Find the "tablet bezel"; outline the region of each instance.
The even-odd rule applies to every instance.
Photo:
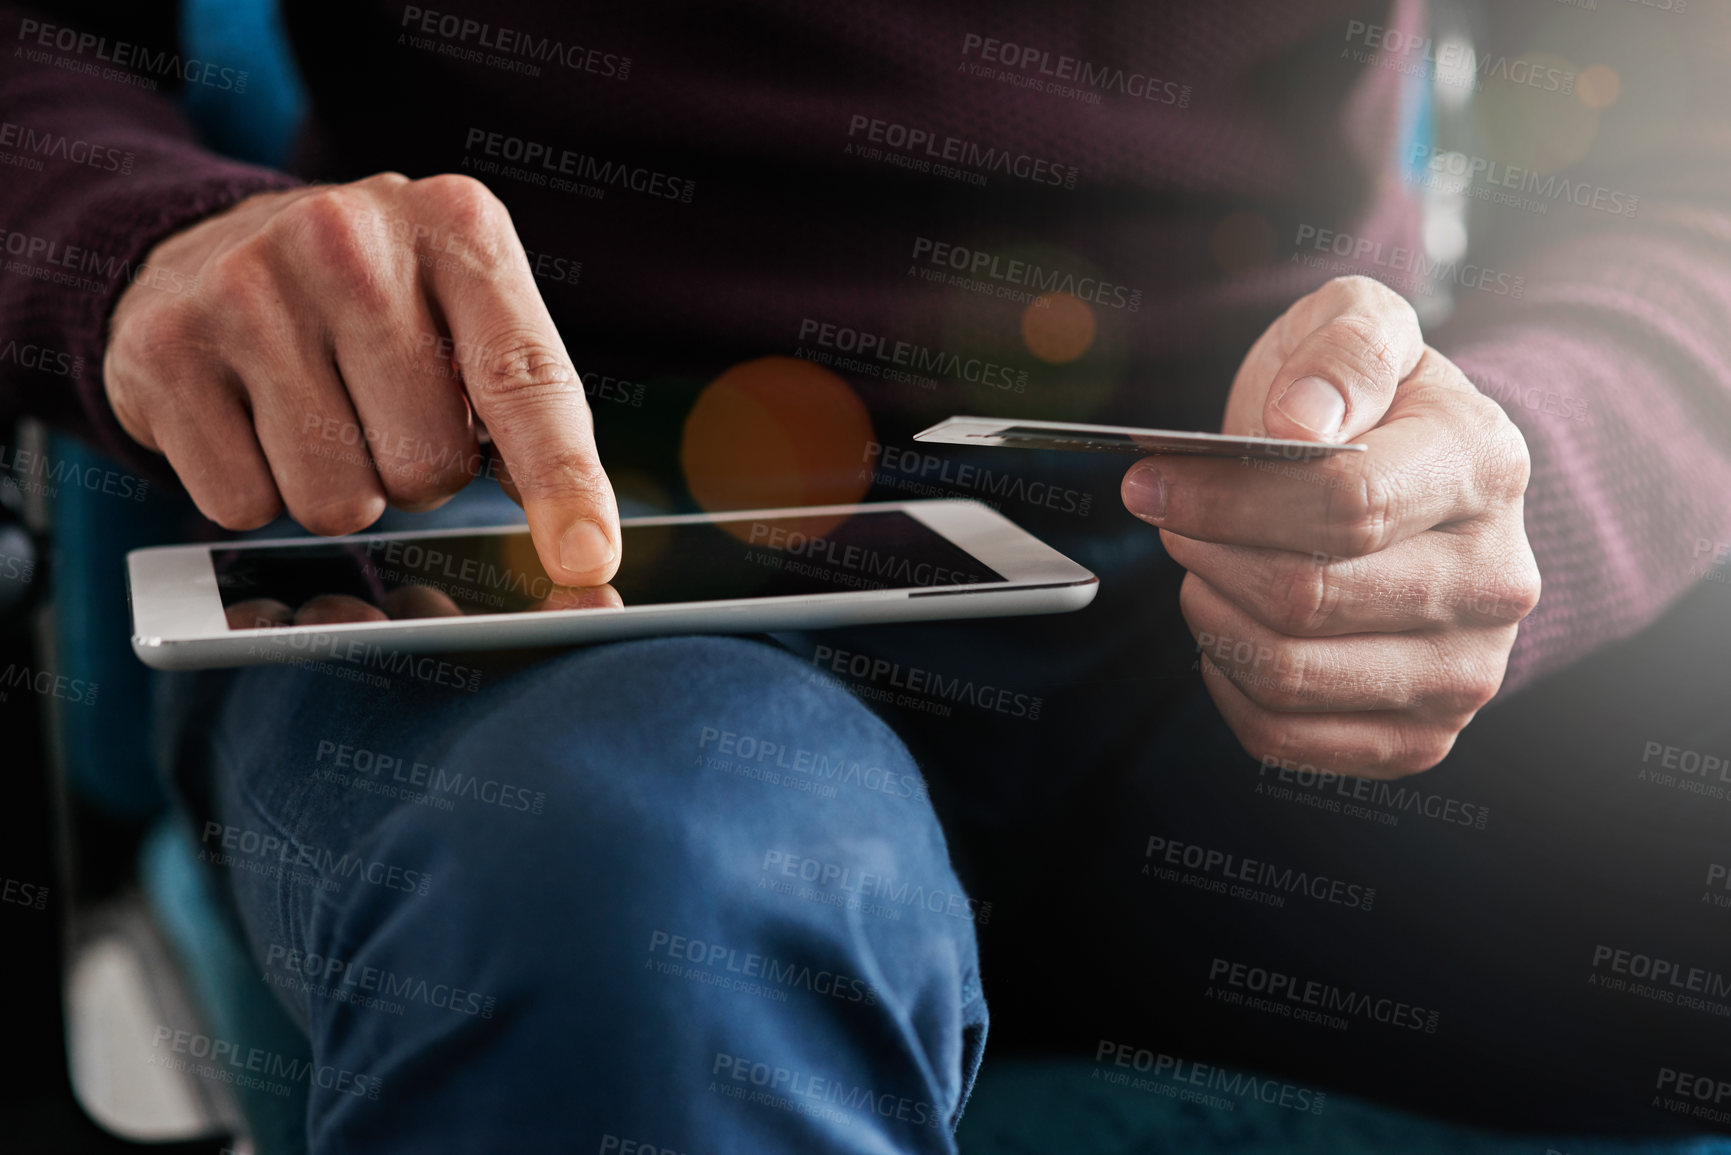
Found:
[[[132,609],[134,650],[148,665],[172,669],[271,662],[272,651],[319,650],[303,640],[329,641],[332,652],[355,640],[373,641],[383,648],[416,652],[565,644],[671,632],[745,632],[896,621],[1064,611],[1079,608],[1093,598],[1097,577],[978,501],[939,499],[656,516],[623,519],[640,526],[898,511],[913,517],[1006,579],[1000,582],[830,592],[533,613],[479,613],[453,617],[231,630],[226,623],[212,555],[218,551],[396,540],[430,541],[445,537],[528,532],[522,524],[358,535],[342,538],[289,537],[144,548],[127,554],[128,592]]]

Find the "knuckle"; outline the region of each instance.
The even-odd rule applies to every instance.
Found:
[[[1399,724],[1381,728],[1369,744],[1363,764],[1355,769],[1365,777],[1384,780],[1406,777],[1431,769],[1443,760],[1452,749],[1458,729],[1448,726]]]
[[[410,179],[405,175],[394,170],[384,170],[355,182],[356,186],[370,186],[374,188],[394,191],[410,183]]]
[[[1261,762],[1299,759],[1302,753],[1289,739],[1278,719],[1253,716],[1237,723],[1234,729],[1241,745],[1250,756]]]
[[[1519,552],[1519,560],[1507,594],[1508,603],[1514,616],[1512,620],[1517,622],[1524,619],[1536,609],[1542,596],[1543,581],[1541,572],[1531,548],[1522,535],[1523,547]]]
[[[1419,330],[1416,311],[1407,299],[1383,282],[1363,274],[1353,274],[1336,278],[1330,285],[1336,289],[1338,303],[1341,309],[1376,315],[1391,323],[1391,328]]]
[[[1394,383],[1401,378],[1402,361],[1400,336],[1377,316],[1360,312],[1335,318],[1326,328],[1330,350],[1339,361],[1373,380]]]
[[[282,510],[281,500],[275,491],[247,490],[227,485],[206,486],[192,494],[195,504],[204,516],[224,529],[237,532],[258,529],[270,523]]]
[[[1331,519],[1337,549],[1333,551],[1347,557],[1365,557],[1388,547],[1395,520],[1395,499],[1392,487],[1384,474],[1372,468],[1364,468],[1347,484],[1336,490]]]
[[[553,497],[572,497],[582,499],[597,499],[610,492],[610,483],[604,468],[592,452],[579,447],[569,447],[535,457],[512,470],[513,480],[521,490]]]
[[[1367,275],[1355,273],[1334,277],[1322,287],[1330,302],[1338,311],[1378,300],[1380,295],[1389,291],[1382,283]]]
[[[1210,630],[1204,612],[1202,580],[1193,573],[1186,573],[1180,585],[1178,601],[1181,614],[1185,621],[1197,630]]]
[[[1537,567],[1529,551],[1511,572],[1480,584],[1473,593],[1467,607],[1472,618],[1483,623],[1513,625],[1525,619],[1537,607],[1541,585]]]
[[[1489,495],[1503,503],[1513,502],[1524,496],[1531,477],[1531,460],[1529,447],[1520,429],[1495,402],[1486,399],[1485,404],[1495,410],[1485,442],[1483,476]]]
[[[502,201],[482,182],[465,174],[443,173],[413,181],[413,186],[445,223],[459,233],[485,234],[510,224],[509,215]]]
[[[314,504],[306,503],[291,510],[296,521],[310,532],[322,536],[337,536],[359,532],[372,524],[384,511],[385,502],[382,495],[375,493],[348,494]]]
[[[1269,609],[1273,626],[1284,634],[1306,636],[1319,633],[1332,619],[1340,601],[1340,587],[1329,579],[1326,565],[1300,558],[1289,561],[1283,559],[1276,563],[1272,577]]]
[[[1442,762],[1451,751],[1459,731],[1455,726],[1432,726],[1430,727],[1402,728],[1396,731],[1398,736],[1394,744],[1395,753],[1388,763],[1390,769],[1396,776],[1405,776],[1429,770]]]
[[[1431,716],[1448,722],[1452,730],[1458,731],[1492,699],[1500,687],[1506,662],[1506,650],[1500,650],[1497,656],[1483,655],[1453,664],[1449,676],[1440,689],[1420,697],[1414,704]]]
[[[561,351],[540,337],[530,334],[511,334],[502,339],[483,344],[474,359],[473,369],[476,380],[471,382],[486,395],[498,401],[537,401],[551,397],[560,398],[581,392],[577,374]]]
[[[178,303],[156,311],[148,318],[136,318],[141,323],[116,325],[104,360],[122,367],[121,374],[127,381],[141,384],[157,380],[170,381],[182,379],[199,368],[200,361],[214,359],[203,334],[204,326],[200,317],[189,307]]]
[[[1299,712],[1314,702],[1317,675],[1307,662],[1290,647],[1274,646],[1240,641],[1232,647],[1232,652],[1223,655],[1214,650],[1208,651],[1210,661],[1242,694],[1265,709],[1279,713]]]
[[[467,463],[473,460],[474,446],[462,454],[448,453],[433,461],[419,461],[374,453],[374,462],[390,503],[403,508],[426,508],[459,492],[473,479],[474,473]]]
[[[348,189],[326,187],[293,201],[271,219],[261,231],[283,246],[306,245],[321,256],[345,255],[365,248],[370,218],[362,199]]]
[[[1403,736],[1387,743],[1388,752],[1375,759],[1372,778],[1411,778],[1412,774],[1421,774],[1448,757],[1454,745],[1454,733],[1439,737],[1427,731],[1421,736]]]
[[[1476,672],[1465,680],[1463,689],[1464,711],[1468,719],[1484,707],[1495,697],[1501,686],[1506,665],[1506,650],[1499,659],[1483,661]]]
[[[201,281],[208,290],[210,300],[218,302],[225,316],[246,323],[268,314],[277,307],[278,295],[275,288],[276,247],[272,240],[260,233],[244,239],[212,260],[201,273]]]
[[[1265,705],[1272,709],[1287,711],[1296,711],[1313,704],[1318,677],[1311,664],[1297,651],[1291,648],[1278,648],[1276,652],[1272,670],[1259,679]]]
[[[334,278],[346,292],[361,294],[360,308],[379,309],[386,302],[381,276],[393,252],[379,218],[364,199],[347,190],[327,190],[301,199],[284,211],[297,217],[284,226],[292,231],[292,237],[279,238],[279,243],[302,244],[323,273]]]

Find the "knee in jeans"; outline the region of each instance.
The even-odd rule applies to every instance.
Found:
[[[557,875],[604,880],[613,892],[663,893],[681,885],[751,902],[772,886],[816,887],[821,895],[858,885],[859,878],[949,877],[948,859],[916,765],[891,730],[832,681],[780,650],[735,638],[663,638],[573,652],[537,666],[449,747],[440,767],[462,787],[457,812],[408,819],[464,849],[452,866],[472,880],[491,874],[490,886],[562,885]],[[511,805],[487,803],[486,797],[511,799]]]

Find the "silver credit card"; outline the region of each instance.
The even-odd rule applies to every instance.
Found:
[[[1078,423],[954,416],[914,435],[914,440],[929,443],[1132,454],[1140,455],[1164,453],[1227,457],[1258,457],[1294,461],[1313,460],[1345,452],[1365,452],[1368,445],[1324,443],[1288,439]]]

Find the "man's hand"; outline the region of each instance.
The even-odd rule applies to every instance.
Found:
[[[1371,777],[1391,777],[1428,769],[1446,756],[1459,732],[1500,687],[1518,624],[1537,602],[1541,582],[1521,517],[1530,464],[1524,439],[1499,406],[1483,396],[1451,362],[1425,345],[1412,308],[1378,281],[1340,278],[1299,301],[1256,342],[1235,376],[1224,423],[1224,432],[1368,445],[1369,451],[1294,463],[1157,456],[1136,463],[1123,479],[1122,496],[1128,510],[1159,528],[1169,554],[1189,571],[1181,589],[1181,609],[1197,642],[1206,683],[1224,718],[1251,754]]]
[[[613,491],[598,458],[583,387],[543,303],[505,207],[479,181],[451,174],[412,181],[395,173],[347,184],[259,194],[160,243],[146,263],[196,279],[197,291],[172,296],[141,280],[127,289],[115,309],[103,368],[108,400],[122,427],[141,444],[166,456],[203,514],[230,530],[257,528],[284,509],[313,533],[340,534],[364,530],[391,504],[410,510],[434,509],[470,481],[496,451],[504,462],[501,483],[524,506],[540,561],[560,586],[594,586],[609,581],[618,567],[620,534]]]

